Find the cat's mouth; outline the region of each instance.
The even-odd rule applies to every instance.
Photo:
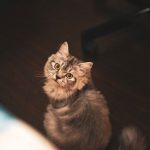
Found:
[[[55,76],[53,76],[52,78],[55,82],[59,83],[58,82],[61,78],[57,75]]]
[[[46,78],[49,79],[51,79],[55,81],[56,82],[61,79],[58,75],[52,75],[54,76],[50,75]]]
[[[57,76],[55,76],[57,77],[53,79],[60,87],[64,88],[65,87],[65,83],[63,82],[62,78],[61,78]]]

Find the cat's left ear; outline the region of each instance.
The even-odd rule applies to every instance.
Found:
[[[82,62],[84,63],[79,63],[80,70],[84,72],[89,72],[91,69],[93,65],[93,62]]]
[[[68,43],[66,42],[64,42],[60,47],[57,53],[56,54],[63,56],[65,58],[69,56],[69,50]]]

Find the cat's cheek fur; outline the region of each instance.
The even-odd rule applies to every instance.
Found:
[[[47,77],[49,76],[49,72],[48,69],[49,67],[47,63],[46,63],[44,67],[44,76]]]
[[[88,83],[88,78],[84,77],[80,77],[80,78],[77,82],[76,87],[79,91],[80,90]]]
[[[53,71],[52,72],[51,67],[49,63],[46,63],[44,67],[44,76],[47,78],[55,78],[55,71]]]

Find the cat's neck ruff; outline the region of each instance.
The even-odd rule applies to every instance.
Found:
[[[69,96],[74,95],[72,94],[76,92],[72,90],[67,90],[64,88],[59,86],[58,83],[54,82],[56,81],[50,80],[48,82],[47,81],[43,87],[45,92],[48,96],[49,98],[54,100],[61,101],[64,99],[67,99]]]
[[[79,95],[79,91],[76,92],[72,95],[70,96],[66,99],[58,100],[60,101],[54,100],[50,100],[50,102],[53,108],[57,109],[62,108],[66,106],[71,106],[76,100],[77,98],[78,100]]]
[[[50,99],[50,102],[53,108],[56,109],[62,108],[66,106],[70,106],[73,105],[74,102],[80,97],[81,93],[82,93],[89,88],[88,87],[87,85],[85,86],[84,86],[82,90],[79,91],[79,90],[75,92],[75,93],[71,95],[67,98],[59,100]]]

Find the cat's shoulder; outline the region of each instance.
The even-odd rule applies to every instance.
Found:
[[[94,89],[89,89],[85,91],[85,96],[89,99],[102,99],[103,101],[104,97],[101,91],[98,90],[93,88]]]

